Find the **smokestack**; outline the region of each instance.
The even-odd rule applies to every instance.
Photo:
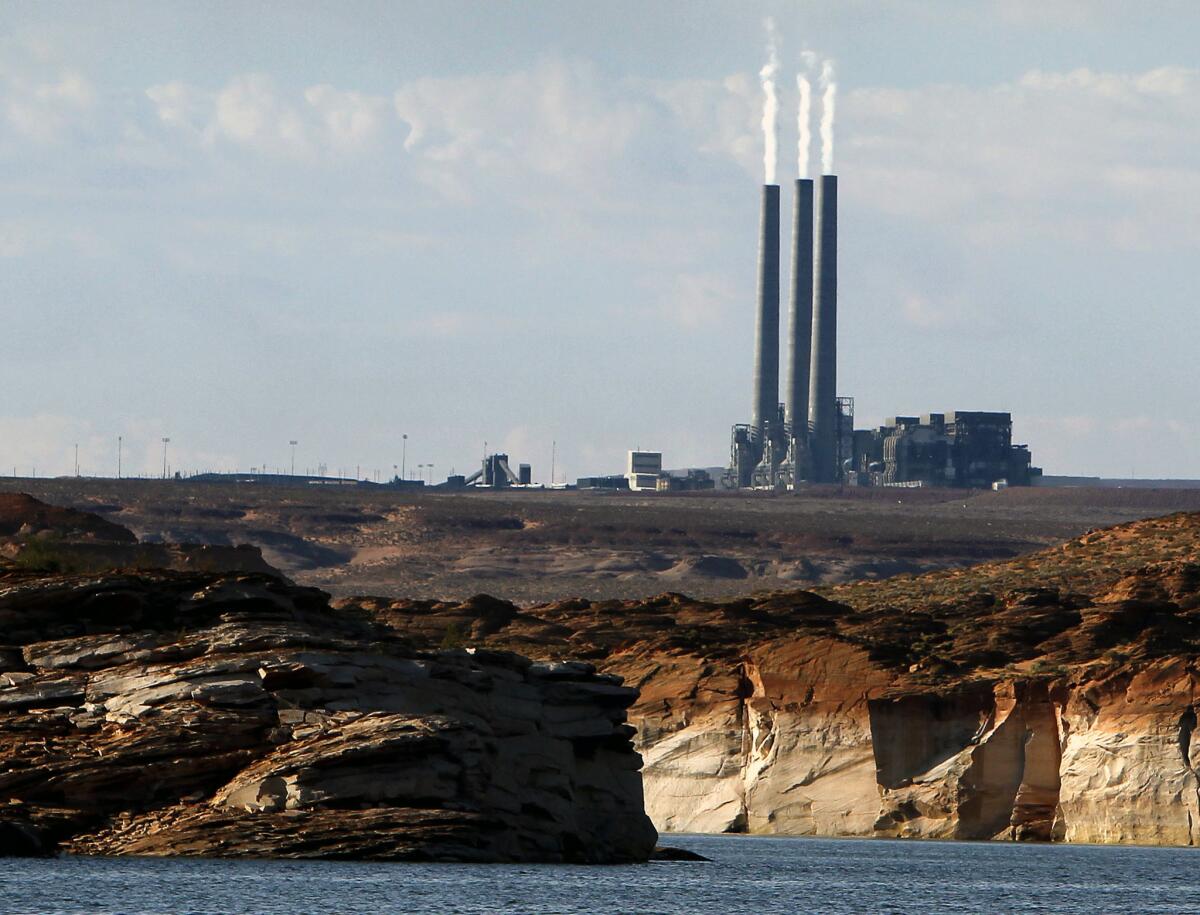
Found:
[[[766,423],[775,421],[778,409],[779,375],[780,186],[767,184],[763,188],[759,257],[758,304],[752,422],[759,443],[763,443]]]
[[[812,431],[813,479],[818,482],[834,482],[837,478],[837,405],[836,401],[837,315],[837,179],[835,175],[821,175],[818,202],[819,223],[814,246],[814,283],[811,343],[812,348],[808,416]]]
[[[805,443],[807,437],[813,306],[813,248],[814,184],[812,179],[802,178],[795,181],[795,200],[791,273],[792,281],[789,332],[789,374],[786,391],[787,420],[796,438]]]

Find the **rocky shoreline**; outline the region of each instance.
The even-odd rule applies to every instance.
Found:
[[[649,600],[556,602],[527,608],[485,596],[454,602],[355,598],[339,600],[262,571],[52,571],[31,566],[46,559],[44,536],[66,530],[88,549],[61,551],[67,565],[129,541],[82,512],[59,517],[36,506],[0,556],[0,854],[213,855],[492,861],[646,861],[660,831],[1193,845],[1200,843],[1200,742],[1193,739],[1200,702],[1200,514],[1179,514],[1094,532],[1048,551],[968,569],[714,602],[669,593]]]
[[[648,860],[657,836],[643,810],[640,764],[625,715],[637,692],[582,662],[536,663],[508,651],[418,650],[388,628],[330,610],[326,595],[264,574],[131,573],[79,576],[8,572],[0,579],[0,854],[182,855],[416,860],[622,862]]]

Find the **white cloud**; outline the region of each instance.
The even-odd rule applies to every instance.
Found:
[[[399,87],[393,98],[395,112],[408,130],[403,147],[418,161],[421,173],[430,184],[445,190],[452,184],[470,189],[503,187],[505,182],[521,182],[521,195],[537,200],[540,185],[568,186],[596,201],[617,176],[641,167],[654,167],[650,156],[665,139],[666,113],[647,90],[626,81],[605,79],[588,63],[548,60],[529,69],[498,75],[419,79]]]
[[[30,241],[28,232],[23,226],[10,222],[0,223],[0,257],[11,258],[20,257],[26,254],[29,249]]]
[[[260,75],[252,74],[236,78],[218,93],[216,98],[214,124],[217,132],[231,141],[267,151],[307,155],[311,149],[304,123],[294,107],[278,100],[271,79]]]
[[[952,303],[945,301],[936,301],[929,296],[916,292],[905,295],[902,299],[900,312],[906,322],[922,329],[933,329],[963,322],[966,316],[961,303]]]
[[[1031,27],[1062,26],[1077,28],[1085,26],[1095,21],[1097,17],[1110,15],[1117,7],[1108,0],[1101,2],[1094,0],[992,0],[992,7],[1000,20],[1014,25]]]
[[[95,105],[96,93],[90,82],[77,72],[65,71],[53,82],[38,82],[13,73],[5,74],[0,71],[0,93],[8,123],[21,137],[41,143],[48,143],[56,140],[72,126],[83,123]]]
[[[848,93],[842,127],[845,171],[855,179],[846,182],[845,194],[857,204],[897,216],[948,227],[979,243],[1004,244],[1031,238],[1052,238],[1077,244],[1124,249],[1162,246],[1179,248],[1200,246],[1200,225],[1193,216],[1200,187],[1200,163],[1192,153],[1200,143],[1200,70],[1172,67],[1137,73],[1104,73],[1081,69],[1065,72],[1030,71],[1011,83],[986,88],[940,85],[911,89],[859,89]]]
[[[213,94],[198,90],[179,81],[173,81],[168,83],[152,86],[146,90],[146,96],[154,103],[158,117],[163,123],[175,128],[180,128],[199,134],[203,132],[209,119],[209,109],[213,103]]]
[[[310,160],[322,154],[344,154],[364,150],[379,133],[388,109],[386,98],[358,92],[340,90],[326,84],[309,87],[297,98],[281,93],[269,76],[251,73],[234,77],[215,93],[177,81],[151,86],[146,92],[162,124],[190,133],[210,148],[222,143],[268,155]]]
[[[112,251],[112,243],[87,227],[62,224],[51,220],[31,219],[0,219],[0,258],[18,258],[55,251],[72,258],[95,258],[110,255]]]
[[[1109,416],[1076,414],[1057,416],[1020,416],[1016,418],[1014,432],[1015,438],[1031,443],[1035,463],[1043,466],[1048,474],[1091,475],[1122,478],[1131,476],[1165,478],[1195,475],[1179,457],[1200,450],[1200,432],[1194,425],[1161,415],[1142,414]]]
[[[382,119],[387,115],[387,101],[383,98],[356,92],[341,91],[324,84],[311,87],[305,91],[305,99],[319,114],[331,144],[340,149],[357,149],[369,143],[380,131]]]
[[[673,323],[688,330],[710,329],[719,325],[734,311],[737,302],[746,299],[727,276],[709,272],[683,273],[676,275],[662,298],[661,309],[665,317]]]
[[[415,329],[433,337],[452,337],[460,335],[469,330],[475,318],[471,315],[462,312],[440,311],[430,315]]]

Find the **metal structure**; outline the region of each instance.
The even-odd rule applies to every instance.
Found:
[[[945,413],[889,417],[877,430],[855,432],[853,438],[854,453],[846,469],[847,479],[865,485],[896,486],[952,486],[966,488],[994,488],[998,482],[1006,486],[1028,486],[1042,471],[1033,465],[1028,447],[1023,444],[1012,444],[1012,415],[1006,412],[954,411]]]
[[[810,472],[809,429],[808,414],[813,312],[813,240],[814,182],[810,179],[797,179],[795,183],[795,198],[793,219],[792,270],[791,300],[789,314],[789,371],[786,389],[786,417],[789,451],[787,459],[792,471],[792,480],[807,479]]]
[[[481,468],[463,479],[457,485],[473,486],[488,488],[504,488],[510,486],[531,486],[532,472],[529,464],[518,464],[518,472],[514,472],[509,463],[509,455],[500,453],[485,455],[482,461]]]
[[[825,174],[821,178],[818,204],[819,222],[814,244],[814,298],[808,416],[811,431],[812,479],[817,482],[835,482],[839,477],[837,452],[837,177]]]
[[[1028,485],[1039,474],[1025,445],[1013,445],[1010,413],[962,412],[891,418],[877,430],[854,430],[854,399],[837,395],[838,255],[838,178],[834,174],[795,181],[788,341],[789,361],[784,404],[779,404],[779,186],[764,185],[759,239],[754,378],[751,423],[732,426],[729,467],[721,481],[725,488],[784,489],[806,482],[891,486],[939,485],[973,487]]]
[[[762,442],[770,435],[770,426],[775,424],[779,389],[779,310],[780,288],[780,186],[766,184],[763,188],[759,244],[758,302],[753,397],[751,425],[758,440]]]
[[[814,201],[818,199],[816,183],[809,178],[795,181],[788,344],[789,360],[785,404],[779,404],[779,186],[764,185],[759,242],[759,264],[754,383],[751,422],[732,427],[730,465],[722,484],[732,488],[785,488],[805,479],[835,480],[838,476],[836,376],[836,177],[822,176],[819,188],[819,227],[814,234]],[[814,448],[819,441],[824,450]]]

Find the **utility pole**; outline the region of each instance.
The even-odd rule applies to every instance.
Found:
[[[118,470],[117,477],[119,481],[122,476],[122,459],[123,437],[119,435],[118,438]]]
[[[74,450],[75,454],[74,465],[74,474],[77,479],[80,475],[79,470],[79,463],[78,452],[79,448],[78,443],[75,443]]]
[[[406,449],[408,434],[402,434],[402,451],[401,474],[400,478],[403,480],[406,475]]]
[[[556,439],[552,443],[552,458],[551,465],[552,469],[551,474],[551,487],[553,487],[555,483],[556,463]]]
[[[298,443],[298,440],[289,440],[289,444],[291,447],[291,475],[295,477],[295,449]]]
[[[163,462],[162,479],[167,479],[167,447],[171,440],[169,437],[163,437],[161,441],[163,445]]]

